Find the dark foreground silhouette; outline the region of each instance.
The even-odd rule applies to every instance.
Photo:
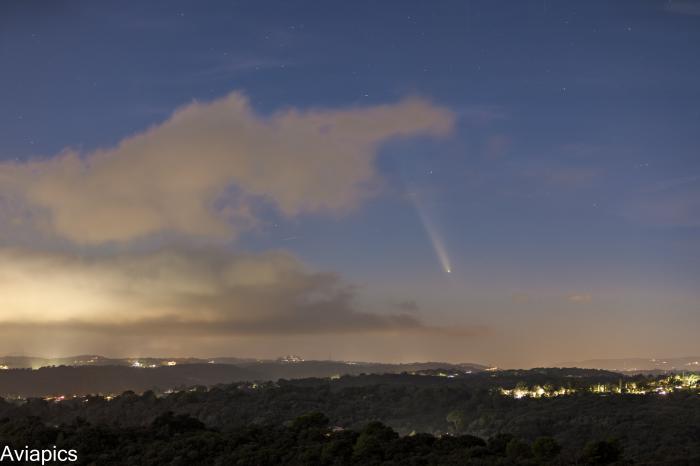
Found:
[[[348,376],[335,379],[306,379],[193,387],[169,394],[127,392],[115,397],[91,396],[59,399],[0,400],[0,446],[76,449],[82,464],[476,464],[639,464],[700,465],[700,394],[695,386],[662,394],[597,393],[585,388],[606,385],[616,387],[626,383],[654,387],[655,378],[622,379],[616,374],[594,371],[541,369],[529,371],[509,371],[451,378],[442,376],[401,374]],[[514,398],[503,394],[503,388],[551,386],[566,386],[575,391],[571,395]]]
[[[58,427],[47,426],[38,418],[26,418],[0,423],[0,435],[6,444],[43,448],[47,445],[78,452],[78,464],[121,465],[130,464],[153,465],[316,465],[353,465],[357,464],[408,465],[432,465],[585,464],[625,464],[619,444],[614,441],[591,442],[574,457],[561,455],[561,445],[550,437],[541,437],[530,443],[509,434],[500,434],[486,440],[470,435],[436,437],[425,433],[400,437],[393,429],[379,422],[371,422],[359,431],[330,427],[328,418],[320,413],[310,413],[284,425],[253,425],[224,432],[208,428],[200,421],[186,414],[177,415],[167,412],[157,417],[149,426],[137,427],[95,426],[80,420]]]

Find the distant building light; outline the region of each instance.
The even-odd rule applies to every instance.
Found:
[[[286,355],[286,356],[278,358],[278,362],[289,363],[295,363],[304,362],[304,360],[302,357],[295,355]]]

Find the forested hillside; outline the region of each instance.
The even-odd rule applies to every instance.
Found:
[[[255,445],[248,446],[251,452],[268,448],[270,441],[260,439],[278,428],[281,439],[293,434],[285,430],[299,417],[312,412],[323,413],[331,429],[360,432],[376,420],[389,427],[402,438],[419,432],[441,437],[439,441],[417,436],[436,447],[452,440],[441,440],[446,436],[474,436],[486,441],[499,435],[511,435],[518,439],[523,458],[532,457],[527,453],[540,438],[550,438],[560,446],[559,460],[573,461],[598,442],[624,452],[625,460],[640,464],[700,464],[700,397],[694,389],[663,394],[602,394],[581,390],[570,395],[519,399],[501,394],[502,387],[542,384],[582,387],[605,380],[620,379],[616,374],[593,371],[538,370],[487,374],[463,379],[415,375],[375,375],[342,377],[336,380],[313,379],[200,387],[161,396],[149,391],[141,395],[127,392],[111,400],[97,396],[60,400],[31,399],[25,402],[0,402],[0,418],[4,418],[3,437],[45,426],[54,435],[69,438],[81,429],[111,438],[115,448],[126,448],[123,444],[159,435],[153,426],[168,413],[189,416],[197,421],[197,442],[228,443],[231,435],[242,435]],[[314,449],[323,449],[330,440],[325,436]],[[402,445],[419,440],[396,440]]]

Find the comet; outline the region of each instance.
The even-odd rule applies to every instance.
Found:
[[[452,274],[452,268],[446,246],[433,221],[426,213],[424,206],[419,201],[416,195],[411,195],[415,207],[422,224],[429,238],[439,263],[446,274]]]

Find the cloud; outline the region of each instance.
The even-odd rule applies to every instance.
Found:
[[[642,190],[642,193],[649,194],[663,192],[680,188],[688,185],[692,185],[700,182],[700,175],[693,175],[691,176],[678,177],[676,178],[663,180],[652,185],[647,188]]]
[[[597,170],[590,168],[582,167],[545,166],[541,167],[530,168],[523,170],[522,175],[540,182],[545,182],[549,185],[560,187],[573,188],[571,189],[586,187],[590,186],[600,174]]]
[[[338,214],[354,208],[375,191],[377,176],[374,162],[380,145],[391,138],[421,135],[441,136],[451,131],[454,118],[452,113],[425,100],[412,98],[393,104],[334,110],[281,110],[267,117],[255,113],[244,95],[234,93],[209,103],[195,102],[178,110],[165,122],[121,141],[116,147],[83,154],[70,150],[49,158],[25,162],[0,162],[0,194],[6,222],[18,223],[82,244],[126,241],[163,232],[209,238],[229,238],[257,222],[256,206],[265,202],[282,215],[292,217],[304,214]]]
[[[513,143],[509,136],[502,134],[496,134],[487,138],[483,146],[483,150],[482,151],[485,156],[490,159],[498,159],[504,156],[508,151]]]
[[[592,301],[592,296],[589,294],[572,294],[567,297],[567,300],[571,302],[578,303],[587,303]]]
[[[680,14],[689,15],[700,16],[700,2],[696,1],[680,0],[674,0],[666,3],[665,6],[666,11]]]
[[[362,312],[355,308],[355,290],[334,274],[311,271],[292,255],[279,251],[256,254],[243,254],[211,249],[163,249],[153,252],[84,257],[66,253],[53,253],[0,248],[0,328],[4,331],[47,329],[104,333],[112,337],[128,335],[157,336],[238,336],[325,334],[391,332],[437,332],[471,334],[469,329],[445,330],[423,324],[416,316],[404,312],[389,314]]]
[[[513,292],[511,295],[511,300],[513,303],[520,304],[524,304],[529,303],[532,301],[532,297],[533,298],[531,294],[526,292],[519,291],[517,292]]]
[[[647,225],[659,227],[700,227],[700,189],[692,178],[688,178],[686,182],[679,182],[648,191],[624,202],[621,207],[623,215],[630,220]]]
[[[495,121],[506,119],[510,116],[503,108],[495,106],[476,106],[470,106],[457,109],[458,112],[461,119],[473,125],[480,126],[487,125]]]
[[[419,311],[420,307],[415,300],[407,300],[396,303],[396,308],[402,311],[409,313],[415,313]]]

